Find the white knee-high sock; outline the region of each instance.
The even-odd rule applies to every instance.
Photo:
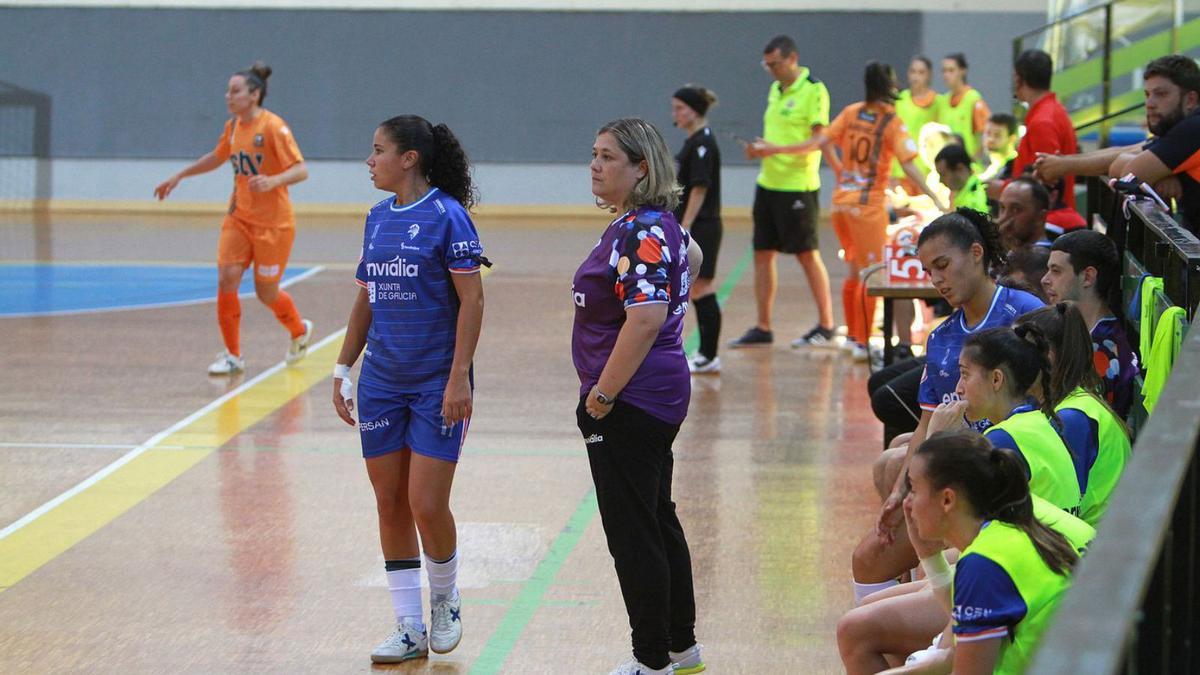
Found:
[[[389,590],[397,623],[423,625],[423,602],[421,592],[420,557],[406,559],[385,561],[385,568]]]
[[[452,596],[456,589],[458,562],[457,550],[447,560],[437,561],[426,555],[427,572],[430,588],[431,598],[438,599]]]

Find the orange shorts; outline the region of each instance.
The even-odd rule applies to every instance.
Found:
[[[295,235],[295,227],[262,227],[249,224],[231,215],[227,215],[222,224],[218,245],[217,266],[239,264],[247,268],[253,262],[256,281],[279,281],[282,277],[289,258]]]
[[[887,241],[888,214],[884,204],[854,205],[844,205],[834,204],[831,218],[833,227],[845,254],[845,260],[861,269],[882,261],[883,248]]]

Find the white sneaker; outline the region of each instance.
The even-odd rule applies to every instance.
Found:
[[[852,340],[848,340],[845,350],[851,357],[854,362],[865,362],[869,360],[870,356],[869,348],[861,343]]]
[[[694,374],[718,374],[721,369],[721,364],[719,356],[710,359],[698,354],[688,362],[689,371]]]
[[[690,675],[704,671],[706,668],[702,658],[702,645],[697,643],[683,652],[668,652],[671,663],[672,671],[675,675]]]
[[[219,355],[216,360],[208,367],[207,371],[209,375],[231,375],[243,372],[245,368],[244,359],[233,355],[226,350]]]
[[[424,628],[401,623],[397,625],[396,630],[382,643],[371,652],[371,660],[376,663],[397,663],[408,660],[428,656],[428,638]]]
[[[672,663],[662,669],[653,669],[640,663],[634,658],[611,671],[610,675],[669,675],[674,672]]]
[[[453,595],[442,600],[431,600],[431,610],[432,618],[430,634],[430,646],[433,651],[440,654],[449,652],[456,648],[462,637],[461,610],[461,597],[456,589]]]
[[[299,337],[293,338],[285,358],[287,364],[289,365],[297,363],[305,357],[307,353],[307,348],[312,338],[313,332],[313,322],[305,318],[302,322],[305,328],[305,333]]]

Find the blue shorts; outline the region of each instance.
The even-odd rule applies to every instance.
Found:
[[[358,398],[359,426],[363,457],[371,458],[406,449],[421,455],[456,463],[460,456],[470,422],[469,418],[447,428],[443,424],[441,415],[443,395],[441,391],[434,392],[397,394],[361,381],[358,385]]]

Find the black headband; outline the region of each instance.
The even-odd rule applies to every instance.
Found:
[[[692,87],[683,87],[676,91],[673,96],[683,102],[691,108],[698,114],[702,116],[706,114],[709,104],[704,94],[703,90]]]
[[[235,74],[241,75],[247,82],[253,90],[262,90],[265,86],[265,82],[256,74],[251,71],[240,71]]]

